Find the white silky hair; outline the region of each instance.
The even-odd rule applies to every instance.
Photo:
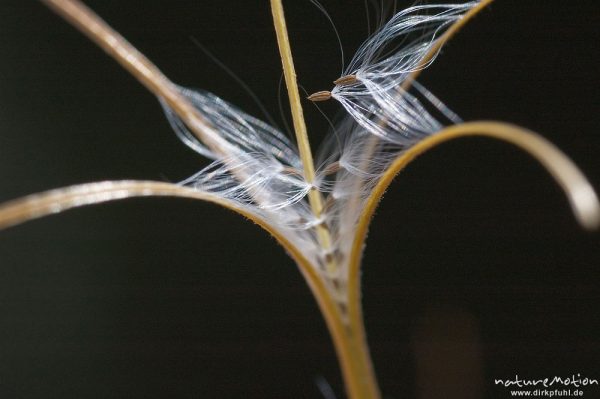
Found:
[[[478,2],[469,2],[464,4],[420,5],[411,7],[396,14],[385,24],[362,44],[344,72],[344,76],[354,76],[355,80],[348,84],[337,84],[331,92],[332,97],[341,103],[348,113],[369,132],[386,140],[404,145],[409,145],[416,140],[440,130],[443,125],[427,112],[426,107],[420,99],[433,106],[452,122],[459,122],[460,119],[423,86],[417,83],[412,84],[413,93],[402,88],[403,84],[412,74],[429,66],[435,59],[440,49],[435,50],[436,42],[448,27],[463,17],[466,12],[478,4]],[[422,61],[433,50],[432,57],[425,62]]]
[[[453,112],[423,86],[414,80],[407,89],[402,89],[403,84],[415,70],[427,67],[435,57],[422,65],[422,60],[435,46],[435,42],[447,28],[478,2],[462,4],[414,6],[395,15],[363,43],[345,71],[344,75],[355,75],[357,80],[349,84],[336,86],[332,91],[332,97],[339,101],[347,112],[322,144],[317,154],[316,180],[308,183],[303,174],[303,166],[297,147],[279,130],[249,115],[211,93],[180,88],[180,92],[194,105],[210,127],[226,141],[232,151],[225,156],[210,149],[188,130],[183,121],[161,100],[166,116],[180,139],[198,153],[214,160],[212,164],[179,184],[219,196],[233,206],[256,216],[296,246],[321,275],[339,302],[344,303],[349,257],[359,217],[372,190],[394,159],[420,140],[441,130],[445,124],[461,121]],[[318,190],[323,197],[324,209],[318,218],[312,211],[307,198],[310,190]],[[315,227],[324,225],[331,237],[331,246],[326,249],[321,246]],[[337,266],[334,270],[325,266],[333,258]]]

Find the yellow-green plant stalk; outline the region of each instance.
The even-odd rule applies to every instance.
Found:
[[[419,5],[396,13],[361,45],[342,75],[334,78],[334,87],[308,96],[312,101],[337,100],[347,115],[313,156],[303,112],[282,0],[270,0],[296,138],[294,142],[277,129],[247,114],[211,93],[184,88],[173,83],[148,59],[78,0],[41,0],[96,43],[158,97],[173,128],[184,143],[214,163],[179,184],[133,180],[90,183],[35,194],[0,205],[0,229],[76,207],[132,197],[159,196],[182,197],[215,203],[249,218],[274,236],[295,261],[315,297],[333,340],[348,397],[355,399],[376,399],[381,397],[367,343],[361,305],[360,266],[369,223],[383,194],[395,176],[417,156],[442,143],[459,137],[482,136],[505,141],[526,151],[544,166],[566,193],[577,220],[586,229],[597,229],[600,224],[600,206],[594,190],[580,171],[560,150],[539,135],[521,127],[494,121],[462,122],[459,117],[416,80],[417,76],[434,61],[443,45],[468,21],[492,1],[487,0],[447,5]]]

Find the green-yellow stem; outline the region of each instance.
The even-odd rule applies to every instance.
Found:
[[[282,61],[285,79],[291,110],[295,134],[301,159],[302,159],[304,176],[307,182],[313,183],[315,178],[315,168],[305,122],[296,78],[296,74],[291,51],[282,2],[281,0],[271,0],[271,6],[278,45]],[[323,201],[320,193],[315,189],[311,189],[308,196],[312,211],[317,218],[320,218],[323,210]],[[330,236],[326,230],[322,227],[318,226],[317,231],[321,243],[325,249],[329,249],[331,242]]]
[[[352,399],[378,399],[381,395],[376,381],[368,348],[364,335],[364,328],[361,320],[355,320],[349,324],[341,314],[345,311],[332,300],[332,293],[328,290],[319,292],[309,281],[313,292],[316,297],[333,339],[341,369],[348,397]],[[271,0],[271,5],[279,49],[282,61],[287,90],[290,101],[292,117],[300,155],[303,162],[304,176],[309,183],[313,183],[315,178],[315,169],[303,114],[286,24],[281,0]],[[323,209],[323,200],[320,192],[316,189],[312,189],[308,196],[312,211],[316,218],[321,218]],[[330,249],[332,244],[330,233],[326,224],[320,224],[315,227],[319,241],[324,250]],[[335,271],[338,266],[333,260],[326,265],[328,271]],[[362,326],[356,332],[351,326],[358,323]]]
[[[301,158],[303,162],[304,174],[307,181],[313,182],[315,177],[314,164],[302,108],[296,77],[295,69],[292,56],[283,7],[281,0],[271,0],[271,6],[277,39],[278,44],[283,66],[285,80],[291,107],[292,118],[298,146]]]

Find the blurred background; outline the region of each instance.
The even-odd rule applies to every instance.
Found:
[[[136,199],[70,211],[0,232],[0,398],[322,398],[317,381],[326,381],[340,399],[344,394],[333,347],[318,309],[295,266],[275,241],[250,222],[212,205],[178,199]],[[363,271],[365,319],[376,372],[386,398],[507,398],[506,390],[493,385],[494,378],[569,376],[575,374],[600,379],[600,235],[583,232],[572,217],[566,198],[545,171],[527,155],[508,145],[483,138],[451,142],[417,159],[390,187],[372,224],[364,257]],[[36,1],[4,0],[0,5],[0,201],[82,182],[122,179],[182,180],[207,163],[178,140],[170,129],[155,98],[83,36]],[[512,122],[541,133],[571,157],[600,189],[599,83],[597,74],[600,12],[597,2],[580,0],[542,7],[539,2],[497,1],[466,27],[422,76],[421,82],[466,120],[494,119]],[[267,2],[134,1],[86,1],[178,84],[209,90],[258,117],[261,111],[242,88],[192,42],[192,36],[245,81],[279,123],[278,90],[281,70]],[[285,3],[300,83],[310,92],[331,88],[331,81],[340,76],[341,54],[330,25],[314,6],[305,0]],[[341,34],[347,61],[369,32],[363,1],[323,1]],[[310,103],[304,104],[313,148],[324,137],[329,125]],[[340,108],[334,102],[323,107],[333,117]],[[585,389],[585,397],[600,397],[600,388]],[[400,9],[411,4],[398,0]]]

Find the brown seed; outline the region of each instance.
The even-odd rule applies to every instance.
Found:
[[[329,91],[319,91],[314,93],[307,97],[308,100],[315,102],[325,101],[330,99],[331,97],[331,92]]]
[[[336,85],[347,85],[352,84],[358,82],[356,75],[346,75],[336,79],[333,83]]]

